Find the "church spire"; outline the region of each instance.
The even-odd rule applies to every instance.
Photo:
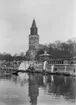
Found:
[[[33,19],[32,25],[30,31],[30,35],[38,35],[37,30],[35,19]]]
[[[36,25],[35,18],[34,18],[32,23],[32,27],[36,27]]]

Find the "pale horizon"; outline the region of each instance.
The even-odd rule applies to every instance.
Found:
[[[48,44],[53,42],[57,40],[66,41],[69,39],[76,37],[76,0],[6,0],[0,0],[0,53],[6,52],[9,53],[13,54],[23,52],[25,53],[28,49],[28,37],[30,33],[30,28],[32,24],[33,18],[35,18],[36,24],[38,28],[38,33],[40,37],[40,44]]]

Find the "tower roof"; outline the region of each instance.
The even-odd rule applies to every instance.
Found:
[[[32,27],[36,27],[36,23],[34,18],[33,20],[32,25]]]
[[[35,19],[33,19],[32,25],[30,29],[30,35],[38,35],[37,31],[38,29],[37,30]]]

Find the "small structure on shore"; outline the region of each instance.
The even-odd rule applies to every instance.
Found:
[[[45,50],[44,54],[39,55],[40,59],[40,60],[45,61],[50,60],[48,59],[52,56],[49,54],[48,54],[46,50]]]

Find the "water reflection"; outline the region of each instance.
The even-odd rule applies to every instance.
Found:
[[[44,81],[47,81],[43,83],[47,85],[45,86],[48,86],[48,94],[52,94],[51,93],[58,95],[57,96],[63,95],[66,99],[76,99],[76,78],[65,77],[63,76],[57,76],[49,75],[44,77],[47,79]]]
[[[38,78],[37,74],[29,74],[29,93],[30,101],[31,105],[37,105],[37,98],[39,94],[38,79]]]
[[[13,94],[17,95],[14,93],[16,92],[22,97],[18,97],[18,100],[22,100],[19,102],[23,102],[23,104],[21,103],[20,105],[40,105],[45,102],[46,102],[47,105],[50,105],[51,102],[51,105],[58,105],[56,104],[60,102],[60,100],[63,102],[59,105],[63,105],[62,103],[66,103],[67,102],[71,103],[71,105],[73,105],[75,103],[76,99],[76,78],[70,77],[61,76],[51,75],[46,75],[38,74],[32,73],[34,74],[28,73],[26,73],[24,77],[25,78],[21,78],[21,76],[14,76],[16,75],[8,76],[0,76],[0,83],[2,82],[7,85],[6,86],[5,90],[3,86],[4,91],[6,91],[5,93],[3,92],[4,95],[9,94],[10,94],[12,90],[12,95]],[[17,101],[16,103],[9,104],[12,105],[17,105]],[[7,91],[7,86],[10,90],[11,91]],[[0,95],[1,93],[1,89],[3,88],[0,88]],[[9,85],[7,82],[4,81],[9,81]],[[26,102],[24,101],[25,99],[26,101]],[[58,100],[58,102],[55,101]],[[4,86],[6,85],[1,85]],[[15,96],[14,99],[15,101]],[[5,105],[7,105],[6,103]],[[11,99],[12,101],[12,98]]]
[[[76,85],[76,78],[62,76],[58,76],[48,75],[44,75],[44,76],[40,74],[30,74],[29,77],[29,93],[30,101],[32,105],[36,105],[37,101],[37,98],[39,94],[39,87],[44,87],[42,88],[46,91],[47,89],[47,94],[51,95],[51,93],[55,94],[58,98],[59,97],[62,95],[67,101],[68,99],[74,101],[76,100],[76,87],[75,89]]]

